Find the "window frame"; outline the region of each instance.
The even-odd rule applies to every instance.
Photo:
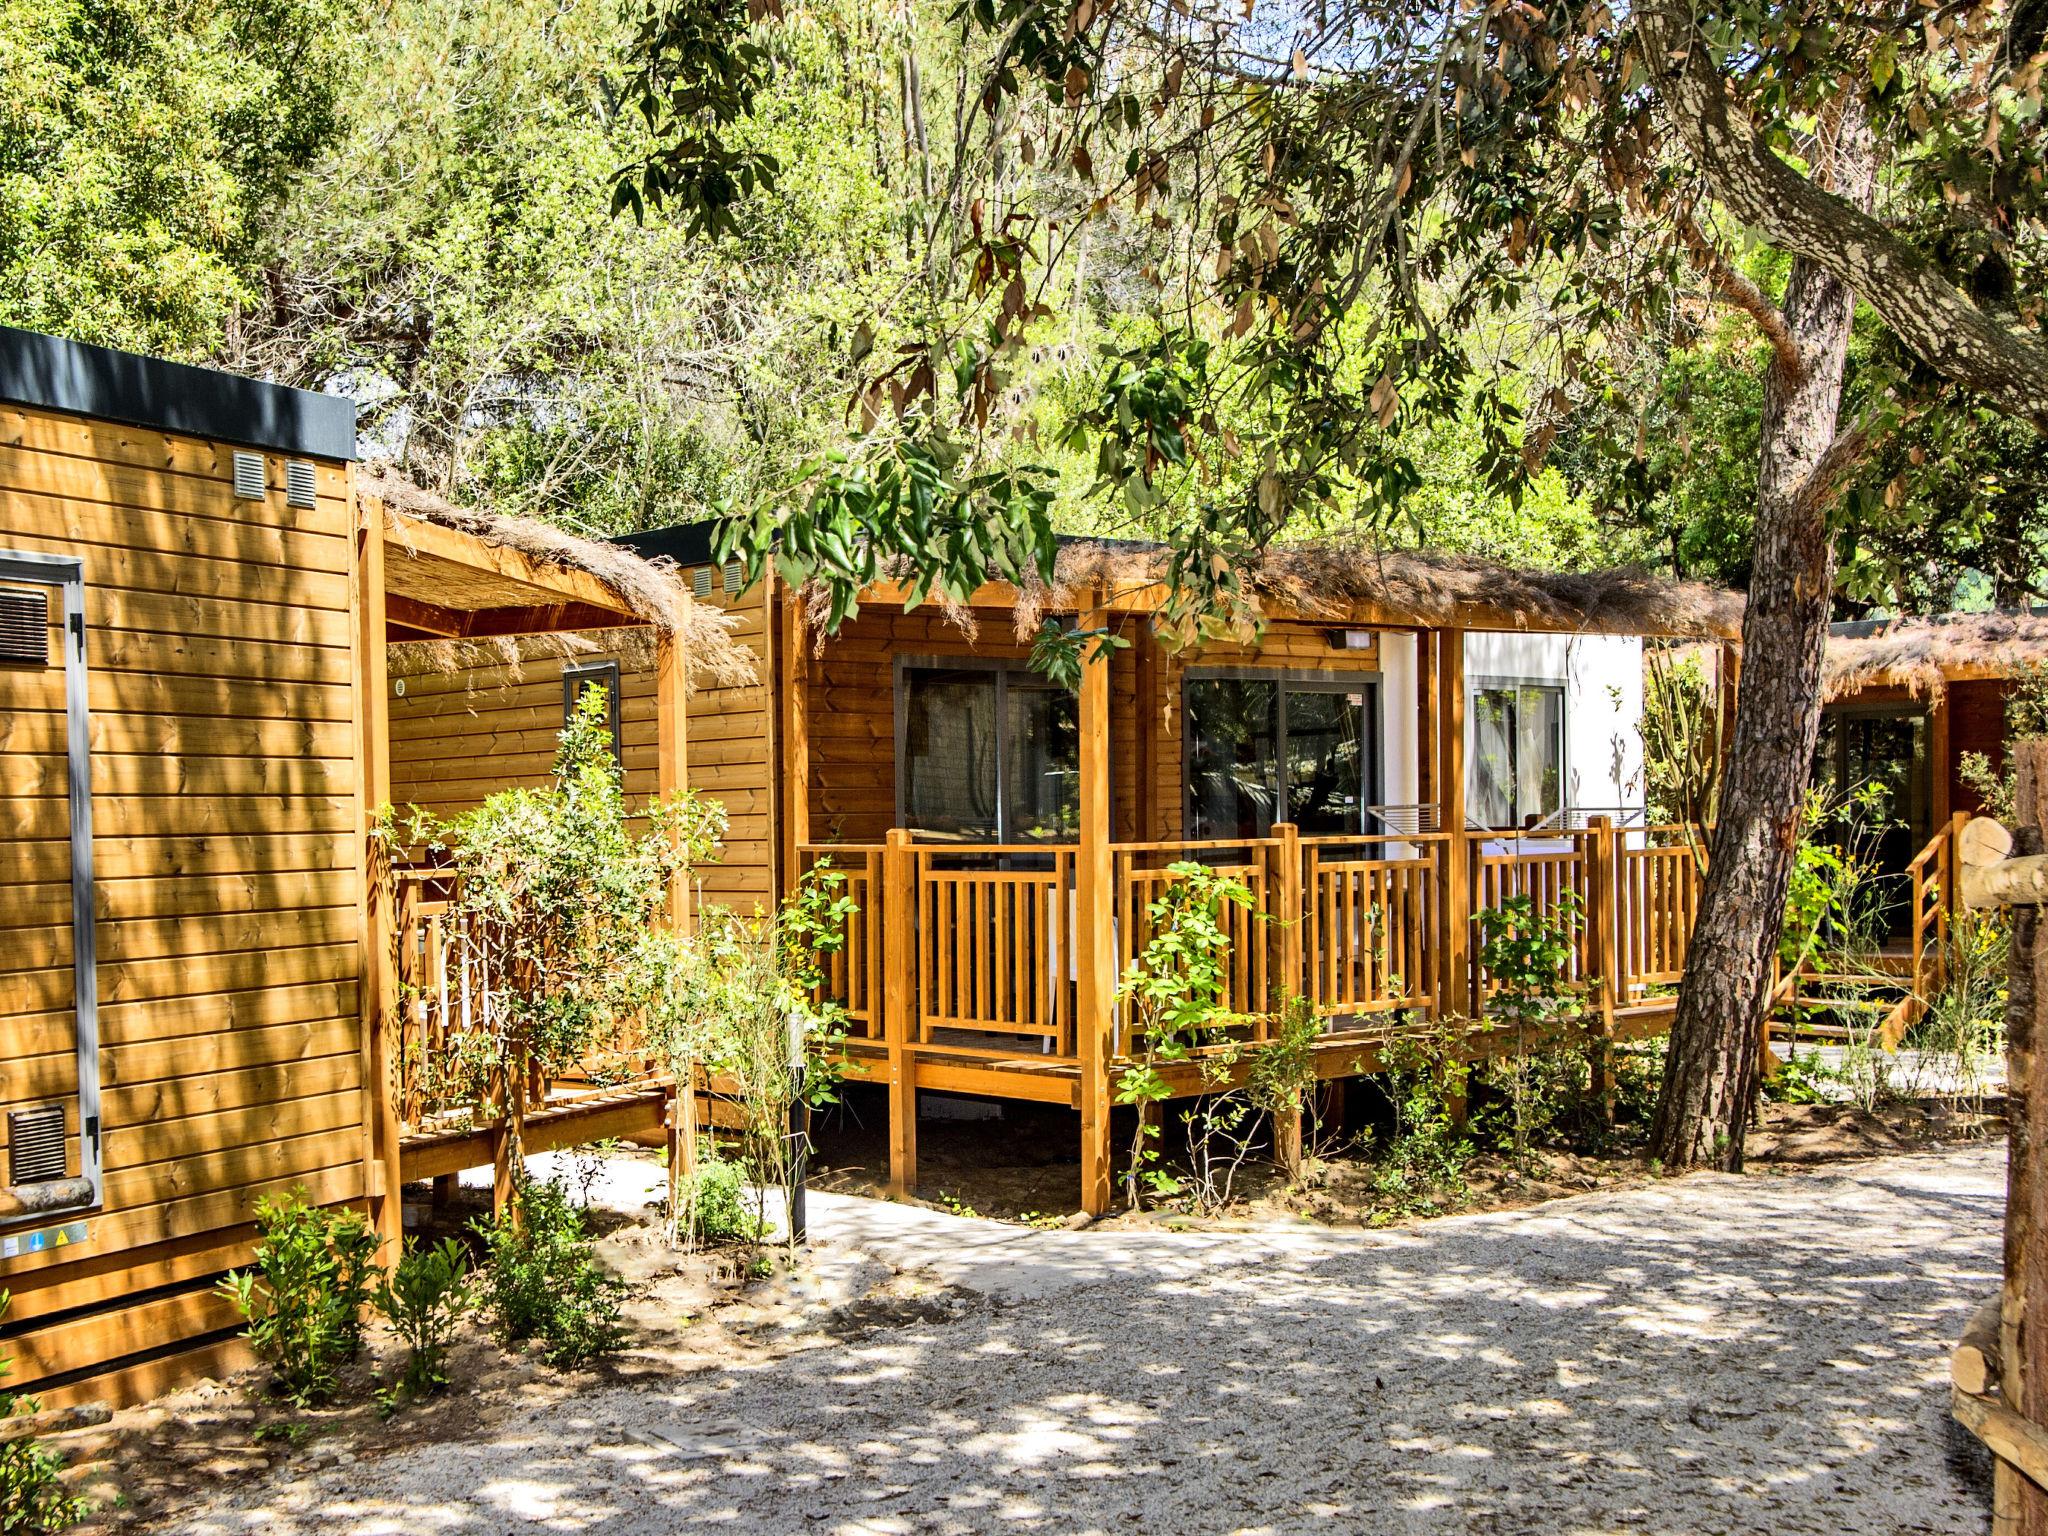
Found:
[[[1011,825],[1007,775],[1007,751],[1008,693],[1013,681],[1022,677],[1035,690],[1071,692],[1031,671],[1022,658],[917,654],[896,656],[892,663],[892,695],[894,762],[894,826],[915,832],[909,821],[908,689],[912,672],[984,672],[994,674],[996,691],[994,713],[998,737],[995,749],[995,780],[996,834],[990,841],[1001,847],[1030,840],[1019,838]],[[1061,846],[1066,839],[1044,838],[1045,846]],[[961,838],[961,846],[975,846],[979,840]]]
[[[1284,776],[1287,759],[1287,696],[1288,692],[1363,693],[1369,696],[1363,707],[1367,728],[1366,773],[1361,789],[1361,824],[1356,831],[1361,838],[1384,835],[1364,825],[1364,809],[1380,803],[1384,788],[1385,727],[1383,715],[1383,671],[1379,669],[1351,671],[1333,668],[1281,668],[1246,666],[1191,666],[1183,672],[1180,694],[1181,835],[1184,840],[1193,840],[1194,802],[1193,760],[1196,746],[1188,691],[1194,684],[1221,682],[1268,682],[1275,686],[1275,717],[1274,762],[1277,774]],[[1276,781],[1271,787],[1275,808],[1286,805],[1287,784]]]
[[[561,672],[562,694],[562,721],[564,730],[569,725],[575,707],[585,688],[593,682],[601,684],[606,691],[608,720],[614,758],[623,771],[623,693],[621,667],[618,659],[594,659],[565,663]]]
[[[1489,691],[1533,689],[1544,689],[1558,694],[1557,754],[1559,793],[1558,815],[1561,819],[1570,808],[1571,759],[1570,754],[1570,679],[1527,675],[1487,675],[1468,676],[1465,706],[1465,737],[1463,754],[1466,779],[1464,790],[1469,823],[1475,758],[1473,738],[1477,728],[1475,704],[1478,695]],[[1525,824],[1519,813],[1521,783],[1517,772],[1515,790],[1518,805],[1510,812],[1515,818],[1513,827],[1487,830],[1523,830]]]

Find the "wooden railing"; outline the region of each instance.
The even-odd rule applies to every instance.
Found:
[[[1909,864],[1911,971],[1907,990],[1879,1025],[1878,1037],[1885,1050],[1896,1050],[1913,1024],[1925,1015],[1948,982],[1952,919],[1956,908],[1957,838],[1970,816],[1959,812],[1937,832]]]
[[[849,1037],[880,1040],[884,1035],[879,980],[882,968],[882,928],[876,917],[881,909],[883,847],[875,845],[807,844],[797,849],[803,870],[809,871],[822,863],[844,876],[840,893],[850,900],[853,909],[840,947],[821,956],[825,980],[820,996],[840,1005],[846,1015]]]
[[[1455,922],[1520,894],[1548,912],[1575,893],[1584,921],[1565,978],[1586,991],[1589,1009],[1628,1006],[1679,980],[1699,902],[1703,836],[1677,827],[1615,828],[1602,818],[1592,828],[1536,834],[1469,830],[1378,837],[1276,835],[1242,841],[1117,842],[1109,849],[1110,938],[1120,976],[1152,938],[1149,908],[1174,879],[1175,862],[1197,861],[1240,881],[1253,893],[1250,909],[1228,905],[1221,916],[1232,943],[1225,1004],[1246,1018],[1245,1037],[1264,1038],[1276,1005],[1291,995],[1307,998],[1329,1031],[1375,1030],[1390,1016],[1439,1014],[1482,1005],[1492,986],[1476,956],[1476,937],[1452,944]],[[897,832],[888,845],[804,845],[806,864],[830,856],[857,908],[844,949],[827,958],[825,992],[847,1008],[855,1040],[942,1050],[1014,1052],[1063,1061],[1077,1058],[1076,845],[919,843]],[[1111,1017],[1110,1054],[1130,1049],[1125,1019]],[[889,970],[900,929],[901,975]]]
[[[1435,1010],[1442,981],[1443,864],[1458,846],[1451,833],[1413,834],[1396,843],[1326,836],[1302,837],[1303,990],[1321,1016],[1357,1016],[1403,1009]]]
[[[1041,1054],[1071,1055],[1074,1051],[1072,916],[1074,848],[1020,844],[920,848],[915,852],[917,1040],[929,1044],[940,1030],[1012,1038]]]

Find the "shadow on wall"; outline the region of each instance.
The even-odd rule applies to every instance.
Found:
[[[864,1532],[1339,1530],[1477,1532],[1982,1532],[1989,1475],[1950,1433],[1945,1358],[1972,1305],[1996,1283],[2003,1172],[1997,1147],[1784,1179],[1711,1176],[1380,1234],[1311,1231],[1201,1239],[1160,1232],[1033,1234],[1034,1260],[975,1263],[971,1243],[933,1263],[934,1281],[971,1284],[952,1318],[817,1349],[758,1372],[735,1368],[654,1386],[614,1387],[518,1416],[478,1444],[429,1446],[288,1487],[252,1487],[185,1525],[192,1532],[661,1532],[691,1529]]]

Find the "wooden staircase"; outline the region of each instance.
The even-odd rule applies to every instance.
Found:
[[[1825,962],[1805,962],[1777,979],[1767,1017],[1766,1036],[1791,1039],[1844,1040],[1873,1038],[1885,1050],[1894,1052],[1948,982],[1951,930],[1956,908],[1955,882],[1957,837],[1970,816],[1959,812],[1932,837],[1907,868],[1911,889],[1910,928],[1906,946],[1867,957],[1865,970],[1825,970]]]

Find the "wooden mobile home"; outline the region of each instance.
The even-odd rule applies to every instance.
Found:
[[[12,1293],[0,1330],[13,1386],[55,1405],[88,1397],[128,1400],[237,1359],[239,1319],[214,1288],[223,1271],[248,1261],[254,1199],[298,1186],[318,1203],[365,1208],[389,1238],[398,1232],[400,1183],[421,1159],[490,1161],[491,1121],[467,1138],[403,1121],[396,1087],[405,1036],[420,1024],[399,1002],[393,904],[371,831],[392,790],[386,647],[391,640],[616,627],[653,631],[642,693],[665,779],[682,771],[684,659],[659,595],[680,590],[642,561],[622,584],[615,553],[589,562],[506,529],[404,514],[360,492],[352,402],[0,328],[0,890],[0,1289]],[[632,1116],[658,1128],[664,1114],[658,1085],[638,1085]],[[574,1135],[580,1099],[536,1105]]]
[[[907,606],[902,588],[877,583],[852,621],[821,640],[800,594],[713,563],[708,529],[690,526],[632,537],[634,548],[675,562],[698,598],[740,616],[759,671],[749,684],[702,690],[693,700],[690,784],[735,799],[737,838],[719,897],[753,901],[782,892],[824,858],[843,871],[861,910],[832,984],[852,1016],[851,1069],[890,1089],[892,1183],[915,1186],[918,1093],[963,1093],[1064,1104],[1078,1111],[1083,1204],[1100,1212],[1110,1193],[1109,1105],[1113,1062],[1130,1044],[1113,989],[1143,939],[1146,905],[1177,859],[1195,859],[1240,873],[1275,922],[1239,924],[1233,1004],[1267,1016],[1281,997],[1307,997],[1324,1022],[1316,1069],[1326,1077],[1373,1069],[1389,1030],[1482,1011],[1488,986],[1469,944],[1471,911],[1520,890],[1547,902],[1576,889],[1589,911],[1576,974],[1613,980],[1594,991],[1599,1028],[1642,1033],[1663,1026],[1697,898],[1696,839],[1641,821],[1640,636],[1685,636],[1732,644],[1740,617],[1733,595],[1632,576],[1544,576],[1465,562],[1314,547],[1272,554],[1251,575],[1265,624],[1254,640],[1171,651],[1152,623],[1163,596],[1156,549],[1070,543],[1052,592],[985,587],[959,612]],[[1078,693],[1052,687],[1028,669],[1030,632],[1042,616],[1114,633],[1123,644],[1088,661]]]

